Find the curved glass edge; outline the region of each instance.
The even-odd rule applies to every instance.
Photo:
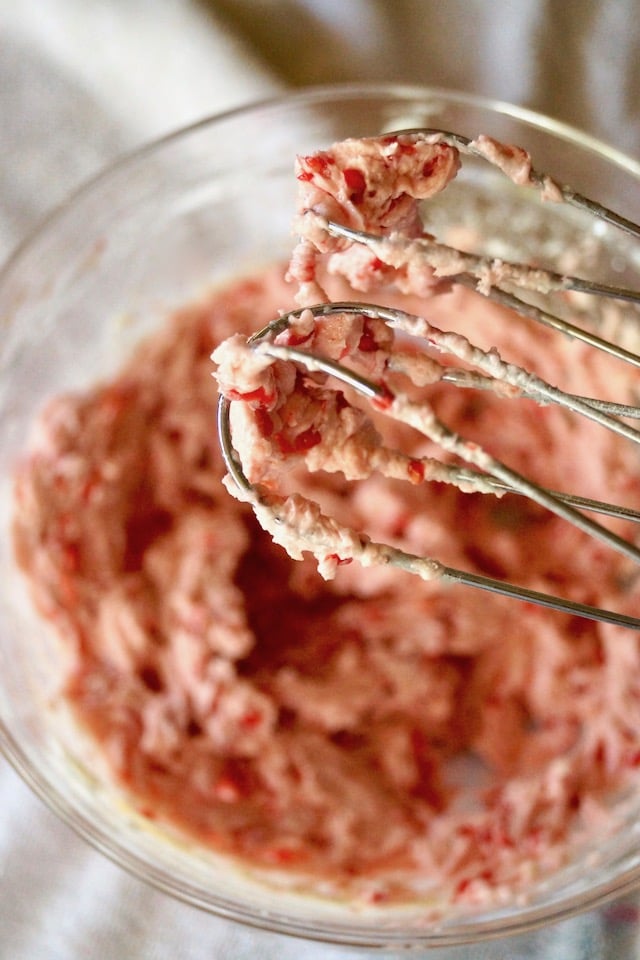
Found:
[[[67,208],[111,176],[174,142],[213,124],[259,111],[276,109],[281,106],[308,104],[359,97],[383,96],[417,100],[442,98],[452,104],[463,105],[496,112],[520,121],[597,153],[640,179],[640,162],[603,141],[571,125],[522,106],[453,89],[395,83],[345,83],[305,87],[300,90],[260,99],[220,113],[213,114],[127,152],[81,184],[41,219],[0,265],[0,285],[15,262],[40,234],[52,227]]]

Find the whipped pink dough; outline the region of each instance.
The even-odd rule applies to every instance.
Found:
[[[334,297],[354,294],[322,273],[305,245],[288,269],[278,266],[212,294],[210,300],[185,307],[140,348],[118,377],[85,393],[54,398],[44,411],[16,482],[15,547],[41,613],[55,624],[73,656],[63,694],[142,814],[175,824],[202,843],[255,866],[285,868],[298,885],[381,904],[423,895],[441,902],[503,902],[567,859],[575,843],[607,832],[610,798],[637,783],[640,760],[640,647],[637,634],[381,567],[335,562],[330,582],[319,576],[312,557],[295,562],[261,530],[249,508],[226,493],[215,428],[217,393],[210,356],[219,342],[252,332],[292,304],[297,280],[306,296],[328,285]],[[294,474],[293,487],[320,500],[325,512],[379,540],[458,566],[634,614],[640,607],[637,572],[629,562],[523,498],[466,493],[442,483],[424,483],[415,466],[411,483],[374,474],[352,485],[339,473]],[[438,416],[521,471],[552,487],[632,505],[640,499],[637,453],[604,430],[554,408],[436,383],[428,391]],[[609,359],[520,320],[472,290],[445,287],[431,276],[436,292],[421,308],[430,321],[468,336],[574,392],[630,399],[639,379]],[[297,467],[317,443],[323,422],[278,420],[261,378],[242,388],[255,439]],[[389,443],[403,450],[413,463],[431,452],[430,442],[402,426],[375,422]],[[384,331],[361,319],[348,328],[355,349],[372,356]],[[435,168],[452,175],[457,159],[437,147]],[[403,228],[416,230],[408,204]],[[376,282],[375,299],[392,295]],[[362,188],[351,174],[351,199]]]

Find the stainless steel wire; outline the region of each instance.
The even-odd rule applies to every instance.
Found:
[[[451,468],[452,482],[463,484],[480,478],[497,492],[511,491],[529,498],[639,565],[640,546],[621,537],[591,517],[592,513],[640,523],[640,510],[544,488],[482,451],[476,457],[475,448],[439,422],[437,443],[466,461],[468,466]],[[441,379],[463,389],[491,389],[496,376],[517,388],[519,394],[544,403],[552,403],[595,422],[633,443],[640,444],[640,430],[629,421],[640,419],[640,407],[567,393],[502,360],[497,371],[493,353],[479,351],[476,357],[478,372],[443,366]],[[275,359],[288,361],[316,373],[320,372],[348,386],[390,416],[423,429],[420,411],[398,397],[389,398],[389,389],[341,363],[310,353],[305,349],[274,343],[274,339],[302,315],[303,307],[276,318],[250,338],[252,348]],[[443,581],[483,590],[586,618],[640,630],[640,617],[635,617],[439,564],[439,575]],[[640,369],[638,355],[515,295],[500,283],[492,283],[480,291],[490,298],[524,316]],[[346,314],[381,320],[395,330],[424,338],[434,331],[422,317],[374,304],[350,301],[318,304],[310,308],[314,319]],[[222,452],[230,477],[249,499],[258,502],[261,496],[246,477],[235,450],[230,422],[230,400],[221,394],[218,411],[218,430]],[[568,290],[640,304],[638,291],[547,271],[544,280],[549,290]],[[564,201],[640,240],[640,226],[567,187],[561,188]],[[328,220],[325,227],[331,235],[366,246],[378,256],[382,245],[394,244],[401,258],[406,239],[399,236],[381,238]],[[479,289],[479,280],[493,273],[496,261],[455,251],[464,262],[464,270],[447,277],[450,282]],[[434,562],[385,544],[383,548],[384,561],[421,575],[424,563],[432,573]],[[454,249],[427,238],[411,239],[408,255],[421,257],[432,266]],[[464,153],[481,156],[470,139],[444,131],[401,131],[405,134],[435,135]],[[519,263],[509,264],[499,261],[500,275],[526,288],[529,269],[539,277],[540,271]],[[532,169],[530,178],[534,187],[544,189],[550,178]],[[275,512],[275,523],[287,522]],[[429,336],[430,349],[434,349],[434,338]]]

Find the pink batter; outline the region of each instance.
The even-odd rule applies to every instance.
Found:
[[[504,901],[565,860],[575,839],[607,830],[610,794],[636,782],[640,756],[640,647],[636,633],[579,620],[466,589],[450,589],[394,570],[339,563],[330,583],[320,578],[310,557],[295,563],[260,529],[249,509],[226,494],[215,432],[216,389],[209,357],[216,344],[239,332],[250,333],[293,302],[281,267],[236,283],[172,317],[166,328],[144,344],[117,378],[87,393],[55,398],[44,412],[16,485],[15,546],[41,612],[55,623],[74,657],[64,694],[142,813],[176,824],[203,843],[254,865],[287,869],[302,888],[317,886],[378,904],[432,892],[445,902]],[[371,477],[352,486],[339,474],[313,474],[293,486],[320,499],[326,512],[378,538],[457,565],[631,613],[639,607],[637,579],[628,562],[521,498],[465,494],[450,486]],[[602,429],[524,400],[510,401],[437,383],[429,395],[438,415],[539,481],[620,502],[637,502],[640,486],[635,453]],[[429,300],[429,319],[467,335],[573,391],[606,395],[614,379],[619,399],[638,379],[612,362],[517,320],[476,293],[459,288]],[[431,452],[428,441],[394,425],[385,436],[415,461]],[[276,441],[284,455],[299,435],[281,424]],[[251,408],[273,443],[273,427],[265,430],[263,393]],[[361,348],[384,332],[364,325],[358,334]],[[506,418],[504,402],[518,405]]]

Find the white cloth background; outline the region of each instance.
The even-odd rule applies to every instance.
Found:
[[[640,27],[634,0],[238,0],[0,0],[0,260],[77,184],[119,154],[147,140],[202,117],[293,85],[356,79],[403,80],[472,91],[538,109],[575,124],[636,155],[640,154]],[[124,873],[77,838],[32,795],[6,763],[0,759],[0,960],[241,960],[245,958],[318,960],[351,957],[352,950],[300,942],[246,929],[178,904]],[[479,947],[429,953],[430,958],[493,960],[628,960],[639,956],[636,901],[632,898],[531,935]]]

